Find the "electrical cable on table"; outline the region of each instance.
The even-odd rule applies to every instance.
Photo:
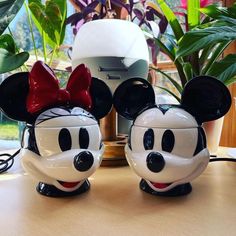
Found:
[[[7,154],[9,153],[0,154],[0,157],[9,157],[6,159],[0,159],[0,174],[4,173],[5,172],[10,169],[13,165],[14,164],[14,160],[15,156],[17,156],[19,154],[20,150],[21,149],[17,150],[13,155]]]

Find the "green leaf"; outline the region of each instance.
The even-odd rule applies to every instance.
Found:
[[[155,86],[165,91],[175,98],[180,104],[181,100],[181,99],[171,91],[168,89],[164,87],[160,86]]]
[[[192,54],[193,53],[210,46],[210,45],[225,42],[232,41],[236,39],[236,26],[232,27],[227,26],[224,26],[220,27],[210,27],[205,29],[193,30],[186,33],[179,42],[179,47],[176,53],[176,58],[187,56]]]
[[[222,25],[231,26],[235,26],[236,24],[236,19],[229,17],[224,16],[220,16],[219,19],[215,24],[216,26],[219,25],[224,26]]]
[[[226,8],[228,7],[220,7],[216,5],[212,4],[214,5],[210,5],[204,8],[201,8],[200,11],[201,12],[206,15],[214,19],[218,19],[222,17],[223,16],[229,17],[231,18],[235,18],[236,20],[236,5],[235,3],[232,7]]]
[[[228,85],[231,79],[232,78],[236,76],[236,55],[234,54],[230,54],[226,56],[226,57],[219,61],[214,63],[214,64],[208,72],[207,74],[213,76],[217,78],[227,85]]]
[[[157,38],[155,38],[155,41],[156,43],[168,57],[173,61],[175,60],[175,56],[171,50],[159,39]]]
[[[1,35],[0,38],[0,48],[6,49],[9,52],[14,54],[15,52],[16,54],[16,46],[14,41],[11,35],[7,34],[3,34],[5,35]]]
[[[212,48],[211,53],[212,54],[209,54],[208,58],[205,59],[208,59],[205,64],[205,65],[202,69],[201,74],[207,74],[208,70],[210,70],[210,69],[214,63],[221,55],[228,46],[231,43],[229,42],[225,42],[217,44],[216,44],[214,48]]]
[[[41,35],[43,38],[43,31],[44,33],[43,29],[40,24],[37,18],[32,14],[31,15],[32,19],[34,23]],[[51,40],[48,36],[47,34],[46,36],[44,32],[45,41],[47,42],[47,43],[51,48],[55,48],[56,47],[56,43]]]
[[[26,52],[16,53],[16,49],[15,44],[13,38],[9,35],[5,34],[7,35],[4,35],[0,36],[0,73],[5,73],[11,71],[20,67],[21,66],[27,61],[29,57],[29,53]]]
[[[187,3],[188,3],[187,14],[189,29],[191,29],[199,25],[200,23],[200,14],[199,10],[200,6],[200,0],[188,0]]]
[[[224,82],[226,86],[227,85],[228,86],[236,82],[236,76],[228,79]]]
[[[23,52],[16,54],[12,54],[7,51],[8,50],[2,49],[0,47],[0,74],[3,73],[5,73],[16,69],[23,65],[28,59],[29,57],[29,53],[27,52]]]
[[[48,0],[44,6],[40,0],[29,0],[29,6],[30,10],[33,15],[33,17],[32,18],[36,26],[41,34],[45,33],[46,35],[45,39],[49,45],[53,48],[55,48],[55,46],[59,47],[63,41],[65,36],[65,23],[67,12],[67,7],[66,0]]]
[[[214,44],[212,45],[211,45],[203,49],[200,56],[199,60],[200,66],[203,66],[206,62],[211,54],[214,50],[215,44]]]
[[[168,5],[166,4],[164,0],[156,0],[164,14],[168,21],[170,25],[177,40],[179,40],[183,35],[184,34],[180,24],[178,21],[177,17],[175,15]]]
[[[164,78],[167,78],[177,90],[180,94],[182,93],[183,89],[180,84],[168,75],[168,74],[157,68],[152,67],[150,68],[160,73],[166,77]]]
[[[186,77],[188,81],[192,79],[193,77],[193,70],[192,65],[188,62],[183,64],[183,69]]]
[[[23,4],[24,0],[0,0],[0,35],[3,33],[10,23],[14,18],[20,9]]]

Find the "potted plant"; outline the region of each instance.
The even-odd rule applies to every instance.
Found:
[[[206,63],[200,61],[200,55],[199,58],[199,63],[200,73],[213,76],[220,80],[225,84],[228,85],[235,82],[236,68],[236,54],[230,54],[223,58],[221,56],[224,51],[228,46],[232,42],[236,39],[236,13],[235,15],[236,7],[236,3],[230,7],[218,7],[215,5],[211,5],[199,10],[203,13],[209,18],[213,20],[208,23],[209,24],[204,24],[200,27],[186,33],[180,42],[178,51],[177,56],[183,57],[188,56],[192,54],[199,54],[199,51],[202,51],[203,56],[205,57]],[[208,142],[211,151],[214,155],[217,150],[219,144],[221,132],[223,124],[223,118],[212,122],[208,122],[204,124],[204,127],[207,132]],[[192,49],[185,43],[191,39]],[[201,63],[205,63],[201,65]]]
[[[235,14],[236,4],[230,7],[222,7],[215,5],[206,5],[203,9],[201,3],[207,4],[209,1],[192,0],[182,1],[182,6],[186,8],[186,12],[178,13],[184,16],[185,22],[184,21],[185,28],[184,30],[176,15],[163,0],[157,0],[158,5],[167,19],[173,33],[172,35],[164,34],[157,38],[154,39],[161,49],[175,64],[180,80],[178,82],[166,73],[153,66],[151,67],[165,76],[164,77],[175,87],[179,94],[175,94],[167,88],[160,87],[175,97],[180,102],[182,91],[186,83],[194,77],[201,75],[207,75],[212,76],[222,81],[226,86],[236,81],[236,70],[235,63],[236,55],[232,54],[222,59],[222,55],[227,46],[236,39],[235,29],[236,23]],[[216,124],[211,122],[209,126],[213,140],[217,142],[213,145],[209,139],[208,141],[211,153],[215,153],[219,144],[220,137],[223,121],[223,117]],[[218,139],[213,128],[215,126],[219,126]],[[208,129],[208,125],[204,124],[205,128]],[[208,132],[207,137],[211,136]]]

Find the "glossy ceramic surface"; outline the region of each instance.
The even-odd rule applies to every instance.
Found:
[[[24,132],[20,154],[23,167],[30,175],[40,181],[37,187],[37,191],[43,195],[55,197],[69,196],[82,193],[89,189],[90,185],[87,178],[93,174],[100,165],[104,148],[99,127],[97,120],[103,117],[110,111],[112,104],[112,95],[107,85],[102,81],[96,78],[92,78],[89,69],[83,65],[79,65],[72,73],[65,88],[59,87],[59,82],[51,68],[46,65],[42,62],[38,61],[34,65],[31,72],[14,74],[7,78],[0,86],[0,102],[1,108],[6,115],[13,119],[28,122]]]
[[[137,175],[146,180],[150,187],[156,191],[163,192],[167,191],[178,185],[189,182],[201,174],[208,164],[209,158],[209,153],[204,143],[204,132],[200,133],[199,128],[181,129],[164,129],[144,127],[138,127],[134,125],[131,129],[130,138],[130,144],[127,144],[125,148],[126,157],[131,167]]]
[[[66,192],[72,192],[79,188],[88,177],[93,174],[100,164],[102,159],[102,155],[104,151],[104,147],[102,143],[99,127],[96,120],[87,112],[77,107],[70,110],[61,108],[55,108],[47,110],[36,119],[35,127],[26,127],[23,138],[23,147],[20,154],[22,158],[22,164],[25,170],[40,181],[49,185],[53,185],[59,189]],[[41,120],[43,116],[45,120]],[[48,118],[51,113],[50,119]]]
[[[192,189],[189,182],[199,176],[205,169],[209,161],[210,155],[206,146],[206,140],[205,133],[201,125],[205,120],[217,118],[224,115],[230,107],[231,103],[230,95],[228,89],[221,82],[214,78],[210,77],[199,77],[191,80],[186,86],[182,95],[182,100],[180,105],[174,105],[162,104],[156,105],[155,101],[155,97],[152,86],[146,81],[140,78],[133,78],[122,83],[116,90],[113,97],[113,102],[117,112],[128,119],[133,120],[133,124],[130,131],[128,144],[125,147],[126,157],[130,166],[137,175],[141,177],[140,187],[143,191],[160,196],[178,196],[190,193]],[[214,97],[217,93],[217,99]]]

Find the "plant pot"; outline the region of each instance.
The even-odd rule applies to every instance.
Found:
[[[213,121],[205,122],[203,125],[204,130],[205,130],[207,141],[207,146],[211,155],[216,155],[219,145],[222,129],[223,125],[224,117],[222,117],[218,119]]]

